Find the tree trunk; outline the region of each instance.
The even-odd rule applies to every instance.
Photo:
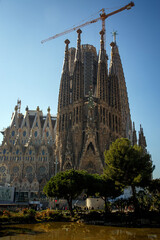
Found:
[[[107,199],[109,198],[105,197],[104,199],[105,203],[105,213],[106,215],[109,211],[108,203]]]
[[[131,186],[132,190],[133,197],[134,211],[136,215],[138,212],[138,203],[136,195],[136,190],[135,186]]]
[[[74,213],[72,207],[72,199],[70,198],[68,199],[67,200],[68,204],[71,216],[74,217]]]

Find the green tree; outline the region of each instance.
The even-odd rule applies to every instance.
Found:
[[[109,149],[109,150],[104,152],[106,167],[105,165],[104,173],[108,178],[113,180],[114,182],[115,180],[116,185],[120,184],[123,188],[129,186],[131,186],[133,195],[134,206],[136,211],[138,206],[137,205],[136,191],[136,187],[146,187],[149,183],[152,177],[152,173],[154,169],[154,167],[152,163],[151,157],[148,153],[144,153],[143,149],[141,147],[137,146],[132,146],[130,141],[128,139],[122,138],[121,138],[112,143]]]
[[[106,177],[106,175],[90,174],[86,174],[86,181],[85,179],[86,184],[85,191],[88,197],[89,196],[95,196],[100,197],[104,200],[105,206],[105,213],[109,212],[110,211],[109,206],[109,200],[113,199],[120,195],[121,194],[121,190],[120,185],[116,185],[114,181],[113,180]]]
[[[137,194],[137,198],[140,212],[145,213],[149,211],[153,203],[153,199],[151,195],[147,190],[146,188],[145,190],[139,191]]]
[[[85,180],[86,172],[82,170],[75,170],[71,169],[64,172],[60,172],[55,176],[52,177],[45,186],[43,190],[45,194],[49,197],[52,197],[63,198],[67,200],[69,208],[72,217],[74,215],[73,213],[72,204],[72,200],[77,198],[82,192],[84,188],[85,184]]]
[[[149,191],[153,193],[160,193],[160,179],[152,179],[149,185]]]
[[[119,196],[121,195],[122,191],[122,190],[119,184],[117,186],[114,180],[110,179],[105,175],[101,175],[99,181],[99,188],[97,194],[98,192],[98,196],[99,196],[104,200],[105,204],[105,213],[109,212],[110,210],[109,206],[110,202],[109,200],[114,199]]]
[[[86,173],[85,176],[85,193],[87,197],[96,196],[97,192],[98,193],[100,186],[100,175],[96,174],[92,174]]]
[[[151,193],[153,202],[153,209],[156,210],[160,211],[160,179],[155,179],[151,180],[149,187],[149,192]]]

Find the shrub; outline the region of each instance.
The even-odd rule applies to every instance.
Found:
[[[53,210],[46,209],[48,210],[44,210],[40,212],[36,212],[36,216],[35,217],[37,221],[61,221],[65,219],[66,219],[64,215],[63,216],[62,212]]]
[[[90,212],[85,215],[86,220],[90,221],[93,220],[103,220],[103,216],[104,218],[103,213],[104,212],[92,210]]]
[[[152,196],[147,193],[143,191],[139,191],[139,193],[137,195],[138,205],[140,206],[138,206],[140,211],[144,212],[148,212],[149,211],[153,201]]]
[[[29,209],[27,212],[27,214],[31,217],[35,217],[36,213],[37,212],[33,209]]]
[[[28,212],[28,208],[24,208],[23,210],[22,208],[22,213],[25,214],[29,213]]]
[[[11,214],[8,210],[4,210],[3,212],[3,216],[10,217],[11,215]]]

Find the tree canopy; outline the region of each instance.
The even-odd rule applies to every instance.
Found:
[[[130,141],[128,139],[122,138],[121,138],[112,143],[108,151],[105,151],[104,156],[105,154],[105,161],[106,165],[104,171],[108,178],[112,179],[118,183],[119,183],[125,187],[128,186],[141,186],[143,187],[147,185],[150,181],[152,177],[152,173],[154,169],[154,167],[152,163],[151,157],[148,153],[144,153],[143,149],[137,145],[133,146],[132,146]]]
[[[104,200],[105,204],[105,211],[106,213],[109,209],[108,208],[108,204],[109,200],[113,199],[120,195],[122,191],[121,190],[120,185],[116,185],[115,183],[116,182],[111,179],[107,178],[107,176],[105,175],[91,174],[87,174],[86,177],[86,181],[85,192],[87,195],[88,196],[95,196],[100,197]]]
[[[151,156],[147,153],[145,153],[143,149],[137,145],[133,146],[132,146],[130,141],[128,139],[122,138],[121,138],[112,143],[109,149],[109,150],[104,152],[106,167],[105,165],[104,173],[108,178],[114,180],[118,186],[118,184],[124,187],[131,186],[133,194],[134,199],[136,199],[136,194],[135,187],[146,187],[149,183],[152,178],[152,173],[154,169],[153,162],[152,164]]]
[[[81,170],[76,170],[72,169],[64,172],[60,172],[55,176],[51,178],[44,188],[44,193],[49,197],[63,198],[67,200],[71,215],[73,215],[72,206],[72,200],[77,198],[84,190],[87,196],[93,196],[97,195],[104,199],[106,207],[108,199],[114,198],[120,195],[122,189],[128,186],[131,186],[133,194],[133,198],[136,204],[136,194],[135,187],[144,187],[148,186],[151,181],[152,177],[152,173],[154,169],[151,158],[149,154],[144,152],[143,149],[137,146],[132,146],[130,140],[123,138],[121,138],[112,143],[108,151],[105,151],[104,155],[105,157],[105,163],[104,174],[100,176],[97,174],[90,174],[85,171]],[[159,187],[159,181],[158,184],[156,183]]]
[[[156,192],[160,193],[160,179],[153,179],[150,183],[149,187],[149,191],[153,193],[158,193]]]
[[[103,199],[105,203],[105,212],[107,213],[109,210],[108,206],[109,200],[114,199],[119,196],[121,195],[122,191],[122,190],[119,184],[117,186],[116,183],[114,180],[110,179],[106,176],[105,175],[101,175],[100,177],[99,175],[99,189],[98,187],[97,195]]]
[[[52,197],[63,198],[67,200],[69,208],[71,212],[71,215],[73,215],[72,206],[72,200],[77,198],[82,192],[85,187],[85,180],[86,172],[82,170],[75,170],[71,169],[64,172],[60,172],[55,176],[52,177],[45,186],[43,190],[45,194],[49,197]]]

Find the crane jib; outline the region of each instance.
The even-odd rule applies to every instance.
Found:
[[[67,30],[58,34],[55,35],[46,39],[41,41],[41,43],[43,43],[56,38],[71,32],[76,30],[87,25],[94,23],[100,20],[102,20],[102,28],[105,32],[104,25],[105,19],[124,10],[126,9],[128,10],[132,8],[134,6],[135,6],[134,2],[130,2],[130,3],[121,8],[114,11],[108,14],[105,14],[104,9],[100,10],[102,11],[102,14],[100,14],[100,17],[96,19],[89,21],[85,22],[85,23],[75,27]]]

